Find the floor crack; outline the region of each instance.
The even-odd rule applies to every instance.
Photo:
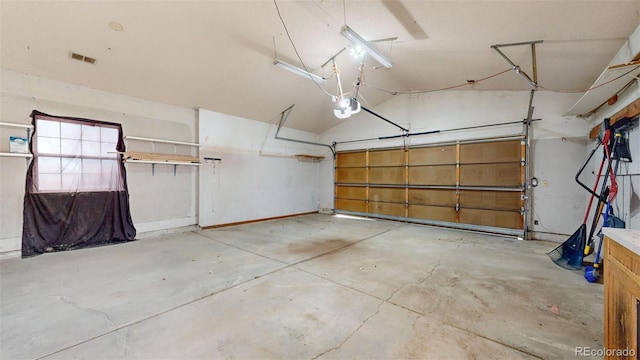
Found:
[[[422,284],[432,276],[436,270],[441,264],[443,257],[448,253],[457,250],[463,245],[459,242],[455,249],[451,249],[447,250],[440,254],[436,263],[431,269],[428,274],[424,277],[414,282],[409,282],[404,284],[399,287],[394,291],[385,299],[380,302],[377,307],[376,311],[363,320],[361,324],[353,331],[338,345],[326,350],[312,358],[312,360],[316,360],[326,354],[332,351],[339,349],[365,325],[365,323],[375,316],[379,314],[382,305],[388,302],[392,304],[390,301],[397,293],[410,284]]]
[[[363,320],[360,325],[349,334],[339,345],[332,348],[328,349],[323,352],[312,358],[312,360],[316,360],[322,356],[334,350],[338,350],[339,349],[364,326],[366,322],[375,316],[379,314],[381,306],[389,299],[387,299],[382,301],[378,304],[376,311]]]
[[[444,256],[448,253],[459,249],[463,245],[459,242],[455,249],[449,249],[440,254],[435,264],[431,269],[426,275],[426,276],[413,282],[408,282],[403,284],[390,295],[385,301],[386,302],[390,300],[399,292],[407,286],[413,284],[419,285],[422,284],[430,278],[434,273],[437,268],[441,266],[441,262]]]
[[[110,324],[114,327],[116,326],[115,322],[111,319],[110,315],[105,312],[81,306],[79,304],[68,299],[63,295],[60,295],[59,298],[63,303],[70,305],[74,308],[78,309],[78,310],[94,314],[97,314],[101,316]]]

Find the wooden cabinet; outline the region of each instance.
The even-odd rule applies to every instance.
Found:
[[[638,337],[640,298],[640,231],[620,229],[605,229],[604,282],[605,289],[604,308],[604,319],[605,359],[638,359]]]

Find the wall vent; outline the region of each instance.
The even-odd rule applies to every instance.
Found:
[[[96,63],[96,59],[91,57],[85,56],[74,52],[70,52],[70,58],[81,61],[86,62],[91,64],[95,64]]]

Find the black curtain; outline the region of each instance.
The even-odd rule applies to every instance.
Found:
[[[24,202],[24,213],[22,241],[22,256],[27,257],[47,252],[74,249],[134,240],[136,231],[131,218],[125,168],[119,153],[111,161],[116,161],[114,180],[103,189],[96,191],[69,187],[54,191],[40,189],[37,173],[40,157],[34,142],[38,135],[38,119],[56,120],[63,122],[86,124],[117,129],[118,139],[114,151],[125,152],[125,145],[120,124],[80,118],[53,116],[34,110],[31,115],[34,131],[28,144],[34,157],[27,171],[26,188]]]

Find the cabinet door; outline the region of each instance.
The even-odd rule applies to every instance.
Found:
[[[638,351],[638,328],[639,324],[638,313],[640,301],[640,278],[638,271],[640,264],[638,256],[609,238],[605,238],[606,253],[604,271],[605,295],[605,315],[604,327],[606,355],[606,359],[627,359],[632,358],[637,359]]]

